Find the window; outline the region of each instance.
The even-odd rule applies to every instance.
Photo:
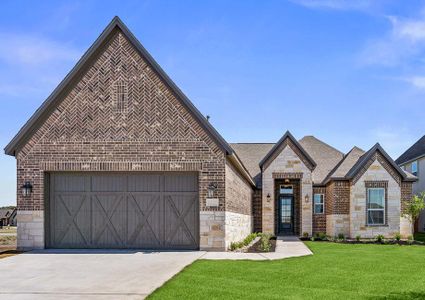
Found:
[[[322,194],[314,194],[314,214],[323,214],[324,212],[324,195]]]
[[[293,186],[291,185],[280,185],[279,193],[282,194],[293,194]]]
[[[417,161],[413,161],[411,165],[411,170],[412,174],[416,176],[418,173],[418,163]]]
[[[367,221],[368,225],[385,225],[385,188],[367,188]]]

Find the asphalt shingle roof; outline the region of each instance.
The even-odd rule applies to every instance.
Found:
[[[425,135],[422,137],[408,149],[398,158],[395,160],[396,164],[400,165],[404,163],[419,157],[425,155]]]

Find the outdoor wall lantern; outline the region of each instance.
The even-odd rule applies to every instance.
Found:
[[[214,198],[214,193],[217,188],[217,187],[216,183],[210,183],[207,189],[207,197],[210,198]]]
[[[309,203],[309,196],[308,193],[305,197],[305,203]]]
[[[32,188],[33,188],[32,184],[28,181],[26,181],[24,185],[21,186],[22,195],[25,197],[30,196],[30,195],[32,192]]]
[[[271,196],[269,192],[266,197],[267,198],[267,202],[270,202],[271,198]]]

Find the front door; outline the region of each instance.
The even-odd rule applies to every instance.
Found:
[[[278,198],[278,207],[279,211],[278,218],[278,228],[279,234],[294,234],[294,210],[293,199],[292,186],[281,186]]]

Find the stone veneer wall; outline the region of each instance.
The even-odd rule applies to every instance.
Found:
[[[400,232],[401,210],[401,190],[400,185],[381,163],[378,159],[375,159],[357,181],[352,185],[351,192],[350,217],[350,233],[352,237],[359,235],[364,238],[373,238],[380,234],[381,234],[387,237],[393,237],[395,234]],[[387,205],[386,210],[386,225],[382,226],[367,226],[366,207],[366,203],[367,195],[366,184],[370,184],[374,182],[386,182],[387,187],[386,190]]]
[[[262,200],[262,212],[263,210],[262,226],[263,232],[274,233],[275,227],[275,222],[274,218],[275,210],[275,178],[299,178],[301,181],[301,199],[302,203],[301,208],[301,234],[307,232],[310,236],[312,233],[312,209],[311,202],[305,203],[304,199],[307,195],[312,202],[312,179],[311,170],[306,166],[302,160],[296,153],[288,143],[283,149],[268,165],[263,167],[262,186],[263,191]],[[271,197],[269,202],[267,200],[267,196],[269,193]]]
[[[44,248],[44,211],[35,211],[17,210],[17,234],[19,238],[17,240],[17,248],[20,250],[24,250],[39,249]]]
[[[241,241],[251,233],[252,233],[252,220],[253,220],[252,216],[243,214],[226,211],[225,214],[225,249],[228,249],[231,243],[232,242],[236,242]]]
[[[200,211],[200,250],[205,250],[224,251],[226,246],[225,241],[225,211]]]
[[[25,245],[26,249],[33,248],[43,248],[44,244],[40,242],[39,217],[36,222],[23,215],[43,216],[44,204],[45,172],[58,171],[126,171],[196,171],[199,175],[199,202],[201,222],[205,221],[201,229],[201,249],[213,247],[224,249],[225,172],[226,157],[224,152],[211,136],[182,103],[126,38],[120,30],[116,29],[111,34],[110,38],[82,74],[80,79],[67,89],[58,105],[38,128],[34,128],[34,133],[25,144],[20,147],[16,153],[17,165],[17,201],[19,218],[18,245]],[[115,83],[127,85],[125,110],[121,111],[117,109],[115,90]],[[216,196],[219,200],[219,207],[206,207],[207,186],[212,182],[217,184]],[[33,185],[33,192],[30,197],[23,197],[18,188],[29,180]],[[218,240],[221,233],[220,246]]]

